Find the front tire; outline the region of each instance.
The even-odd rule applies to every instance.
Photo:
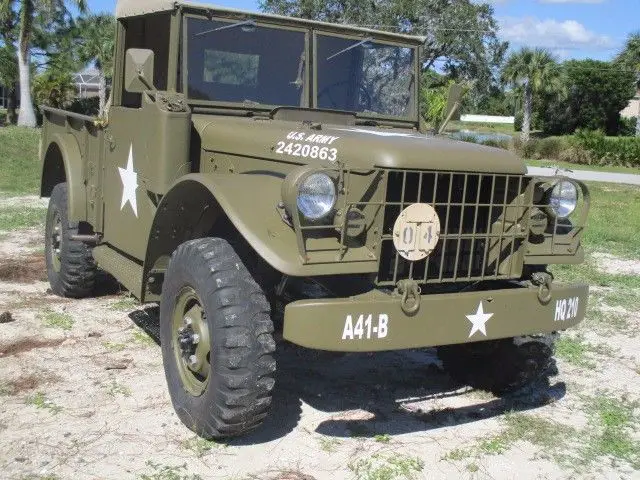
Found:
[[[45,232],[45,250],[47,274],[51,288],[54,294],[64,297],[80,298],[89,296],[93,291],[96,277],[97,269],[90,247],[81,241],[71,240],[71,236],[79,233],[79,222],[69,222],[68,215],[68,196],[66,183],[62,183],[55,186],[52,191],[47,212]]]
[[[460,382],[475,388],[491,392],[498,396],[511,393],[540,380],[547,380],[550,375],[554,373],[554,335],[534,335],[456,345],[450,345],[438,347],[437,352],[445,370],[451,377]]]
[[[269,304],[264,293],[232,246],[226,240],[218,238],[204,238],[186,242],[179,246],[172,256],[163,284],[160,308],[160,334],[165,373],[172,402],[178,416],[185,425],[202,437],[210,439],[237,436],[260,425],[268,413],[274,383],[275,361],[272,355],[275,350]]]

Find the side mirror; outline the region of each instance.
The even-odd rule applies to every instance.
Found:
[[[444,119],[438,129],[438,134],[441,134],[444,130],[449,122],[453,119],[461,103],[462,98],[468,89],[464,85],[453,83],[449,89],[447,103],[444,113]]]
[[[124,86],[126,91],[132,93],[140,93],[151,90],[156,90],[153,85],[154,65],[154,53],[152,50],[131,48],[126,51],[125,58],[125,81]]]

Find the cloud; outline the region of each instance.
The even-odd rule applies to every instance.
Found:
[[[603,50],[612,48],[614,43],[609,36],[596,33],[587,29],[584,25],[575,20],[560,21],[553,19],[547,19],[541,20],[534,17],[515,18],[510,16],[499,19],[500,27],[500,37],[518,46],[542,47],[557,50],[587,49],[592,50]]]

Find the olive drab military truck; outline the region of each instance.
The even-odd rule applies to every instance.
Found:
[[[568,178],[530,178],[522,161],[507,151],[456,141],[426,132],[419,121],[418,98],[422,38],[298,19],[230,10],[179,0],[119,0],[116,7],[117,36],[111,107],[101,119],[43,107],[41,196],[50,198],[46,227],[47,270],[53,292],[73,298],[91,295],[99,268],[109,273],[141,301],[160,304],[160,335],[166,378],[175,410],[185,425],[206,438],[239,435],[259,425],[267,415],[275,382],[274,327],[288,342],[325,351],[368,352],[436,346],[445,369],[456,379],[500,395],[545,377],[552,362],[554,335],[584,319],[589,287],[554,283],[548,265],[581,263],[584,255],[580,242],[589,205],[586,185]]]

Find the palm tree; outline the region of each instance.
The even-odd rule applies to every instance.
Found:
[[[16,96],[18,80],[18,71],[15,45],[15,31],[16,15],[12,8],[11,4],[7,2],[0,2],[0,38],[4,44],[0,49],[0,83],[6,88],[7,94],[7,110],[6,123],[13,124],[17,123],[16,102],[17,100]]]
[[[636,81],[637,83],[636,87],[640,92],[640,32],[637,32],[630,35],[629,36],[622,52],[616,57],[615,62],[629,69],[637,71]],[[636,137],[640,137],[640,112],[639,110],[636,120]]]
[[[18,12],[18,27],[19,31],[16,50],[17,54],[20,91],[20,107],[18,119],[18,125],[30,127],[36,127],[36,120],[31,93],[31,50],[35,15],[39,10],[45,13],[66,10],[65,0],[0,0],[0,10],[5,11],[9,9]],[[86,8],[86,0],[67,0],[83,12]]]
[[[534,49],[522,48],[521,50],[510,55],[502,71],[502,80],[517,88],[522,88],[523,94],[523,109],[522,142],[528,142],[530,134],[533,103],[533,93],[542,89],[555,81],[559,75],[558,65],[553,55],[547,50],[539,48]]]
[[[85,63],[94,62],[95,66],[99,73],[99,116],[102,117],[104,113],[106,102],[106,79],[111,76],[113,65],[113,60],[115,44],[115,28],[116,24],[113,16],[108,14],[98,14],[80,18],[77,23],[79,43],[79,60]]]

